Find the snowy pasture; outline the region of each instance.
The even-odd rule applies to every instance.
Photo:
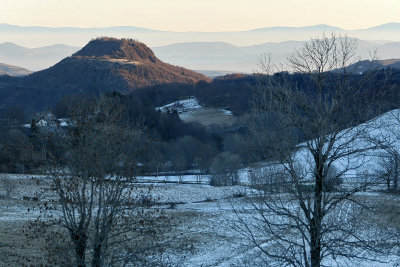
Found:
[[[181,119],[186,122],[191,122],[196,121],[206,126],[214,124],[230,126],[237,122],[231,111],[227,109],[208,108],[200,104],[195,97],[189,97],[189,98],[176,101],[160,107],[158,107],[155,109],[164,112],[172,112],[176,111]]]
[[[194,97],[190,97],[190,98],[179,100],[160,107],[157,107],[156,110],[159,110],[163,112],[170,112],[177,111],[178,114],[181,114],[198,110],[204,109],[204,107],[198,103],[198,100]]]
[[[252,212],[251,200],[257,197],[257,192],[246,185],[219,187],[214,187],[204,184],[190,184],[154,182],[142,182],[137,185],[138,190],[145,192],[149,191],[157,208],[162,210],[168,215],[176,219],[176,223],[172,235],[176,237],[176,241],[188,242],[192,245],[190,250],[177,255],[175,251],[167,251],[165,257],[169,259],[171,264],[177,264],[181,266],[256,266],[265,265],[265,260],[243,231],[243,226],[238,219],[238,215],[247,220],[252,220],[256,218]],[[0,219],[2,223],[0,234],[3,238],[1,242],[4,246],[8,240],[18,240],[9,248],[15,251],[23,247],[23,240],[19,237],[21,229],[31,220],[35,219],[39,214],[38,204],[45,198],[32,199],[36,196],[45,196],[38,193],[44,189],[48,189],[49,184],[44,176],[12,175],[2,175],[19,182],[11,200],[1,200]],[[358,197],[367,198],[371,201],[400,202],[396,195],[384,195],[378,192],[360,193]],[[363,266],[395,266],[397,258],[384,259],[386,263],[366,262],[358,262]],[[11,250],[7,250],[6,254],[11,262],[19,254],[13,254]],[[325,265],[334,266],[350,266],[344,263],[325,262]],[[350,208],[347,204],[340,208],[340,212],[344,213]],[[184,180],[189,181],[197,177],[188,175]],[[270,260],[268,266],[279,266]],[[170,177],[170,180],[179,181],[179,177]],[[4,263],[0,261],[0,266]],[[177,262],[173,262],[176,258]]]

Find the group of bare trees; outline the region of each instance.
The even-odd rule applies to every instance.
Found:
[[[223,152],[215,157],[210,167],[210,171],[211,175],[210,180],[210,185],[217,186],[236,185],[240,182],[239,175],[238,171],[241,165],[241,160],[239,156],[235,154],[232,154],[228,152]]]
[[[29,159],[25,157],[23,152],[27,143],[29,142],[28,138],[24,132],[18,127],[25,122],[26,116],[21,107],[8,107],[0,110],[0,172],[12,172],[25,173],[29,171],[28,163]]]
[[[369,156],[373,151],[392,151],[389,146],[383,144],[382,139],[372,140],[370,120],[379,114],[376,103],[372,106],[366,101],[377,99],[366,88],[369,84],[370,74],[356,75],[347,69],[355,60],[356,40],[332,35],[310,40],[300,49],[295,51],[289,59],[288,71],[302,74],[303,80],[297,83],[291,81],[289,72],[278,72],[269,65],[268,58],[260,63],[267,75],[261,80],[258,92],[254,99],[253,111],[250,117],[254,139],[258,142],[255,148],[270,162],[269,166],[264,166],[256,179],[260,183],[264,178],[264,184],[280,185],[279,190],[260,190],[260,195],[249,200],[249,204],[254,212],[238,212],[241,229],[267,258],[270,265],[315,266],[338,264],[348,264],[353,260],[373,260],[383,252],[382,247],[388,248],[391,240],[382,240],[368,221],[372,210],[358,193],[375,184],[378,178],[367,175]],[[349,179],[356,177],[362,181],[345,190],[334,190],[334,186],[339,185],[342,179]],[[395,177],[393,186],[397,186],[397,157],[390,156],[390,175]],[[380,92],[377,87],[373,92]]]

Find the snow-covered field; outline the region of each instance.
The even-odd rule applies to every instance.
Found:
[[[352,128],[344,130],[337,134],[333,148],[331,148],[332,153],[348,154],[348,156],[340,157],[332,164],[340,171],[345,171],[344,176],[348,179],[357,179],[358,174],[375,174],[377,170],[381,168],[382,159],[386,149],[390,149],[400,154],[400,109],[396,109],[385,113],[378,117]],[[312,161],[312,157],[307,149],[301,148],[296,155],[297,161],[313,172],[309,165]],[[330,140],[331,136],[327,136],[327,140]],[[298,147],[305,147],[304,143]]]
[[[196,121],[206,126],[213,124],[226,125],[231,125],[235,123],[236,119],[230,110],[224,109],[208,108],[201,105],[195,97],[189,97],[189,98],[176,101],[160,107],[155,108],[163,112],[171,112],[176,111],[181,119],[186,122]]]
[[[151,194],[156,203],[168,214],[176,218],[179,222],[174,230],[177,240],[189,240],[192,246],[191,250],[183,255],[175,255],[173,251],[168,252],[170,259],[179,258],[178,266],[258,266],[266,264],[259,261],[261,255],[259,251],[239,229],[240,224],[236,212],[245,216],[253,209],[248,204],[247,200],[254,196],[254,190],[245,185],[221,187],[214,187],[204,184],[154,183],[138,183],[138,188],[145,191],[150,187]],[[13,175],[1,175],[18,182],[18,186],[11,200],[1,200],[0,217],[2,224],[0,228],[0,236],[6,234],[13,236],[19,233],[10,232],[10,227],[35,219],[39,214],[37,207],[38,202],[27,198],[41,195],[36,192],[48,187],[45,177],[41,176]],[[360,197],[366,197],[376,199],[388,198],[387,201],[395,201],[397,196],[387,195],[383,196],[380,192],[373,193],[361,193]],[[366,262],[360,262],[361,266],[394,266],[394,263],[379,264]],[[188,175],[184,180],[197,179],[194,175]],[[170,180],[179,181],[179,177],[170,177]],[[13,243],[14,247],[19,245]],[[38,201],[43,200],[39,197]],[[141,178],[145,180],[146,176]],[[273,264],[270,266],[279,266]],[[335,264],[327,264],[333,266]]]
[[[186,99],[176,101],[160,107],[157,107],[156,110],[161,110],[159,111],[165,112],[169,111],[170,112],[177,111],[179,115],[180,114],[194,111],[204,109],[204,107],[199,104],[197,99],[195,97],[191,97]]]

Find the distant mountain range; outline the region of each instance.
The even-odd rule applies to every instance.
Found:
[[[333,26],[324,24],[300,27],[271,27],[254,29],[246,31],[218,32],[182,32],[162,31],[130,26],[101,27],[93,28],[21,26],[6,24],[0,24],[0,62],[25,68],[34,71],[42,70],[51,66],[77,51],[91,40],[101,36],[110,36],[118,38],[131,38],[148,44],[160,59],[176,65],[198,70],[212,76],[216,74],[231,72],[249,72],[260,71],[257,65],[261,54],[270,53],[274,63],[284,63],[288,55],[297,48],[301,47],[304,41],[322,34],[329,34],[333,32],[360,39],[358,53],[362,59],[367,59],[372,50],[377,49],[379,58],[400,58],[400,23],[393,22],[365,29],[348,30]]]
[[[200,42],[178,43],[165,46],[151,47],[155,55],[163,61],[176,65],[196,70],[210,77],[221,75],[234,72],[257,72],[261,69],[258,67],[259,57],[264,54],[271,54],[273,63],[285,63],[287,58],[294,50],[303,46],[304,41],[286,41],[284,42],[273,42],[256,45],[242,47],[233,45],[225,42]],[[64,45],[55,45],[31,49],[11,43],[4,43],[0,45],[0,62],[8,64],[20,66],[35,71],[45,69],[55,64],[64,58],[69,56],[81,48],[77,47]],[[378,58],[384,59],[393,58],[400,58],[400,42],[377,42],[359,40],[357,53],[361,59],[369,59],[372,51],[376,50]]]
[[[281,64],[285,64],[288,56],[297,49],[302,48],[304,41],[284,41],[286,42],[267,43],[251,46],[241,47],[222,42],[202,42],[180,43],[165,46],[153,47],[153,50],[160,59],[178,65],[197,70],[214,70],[236,72],[257,72],[261,71],[258,65],[260,58],[263,54],[270,54],[272,63]],[[372,53],[376,50],[378,58],[386,59],[391,58],[400,58],[400,42],[392,42],[384,43],[359,40],[357,54],[361,59],[370,59]]]
[[[4,63],[23,67],[33,71],[41,70],[49,67],[55,64],[64,58],[71,55],[80,49],[80,47],[77,47],[60,44],[36,48],[28,48],[20,46],[9,42],[4,43],[0,43],[0,62]]]
[[[36,26],[21,26],[6,24],[0,24],[0,42],[13,42],[28,47],[36,47],[52,45],[56,43],[61,43],[73,46],[82,46],[92,39],[101,36],[110,36],[120,38],[124,37],[131,38],[144,42],[150,46],[162,46],[174,43],[191,42],[225,42],[240,46],[248,46],[270,42],[280,42],[292,40],[299,41],[303,41],[321,34],[326,33],[334,32],[342,34],[347,34],[352,37],[364,40],[369,40],[400,41],[400,23],[393,22],[365,29],[358,29],[350,30],[324,24],[300,27],[271,27],[254,29],[246,31],[214,32],[182,32],[162,31],[144,28],[129,26],[122,26],[98,28],[87,28],[61,27],[57,28]]]

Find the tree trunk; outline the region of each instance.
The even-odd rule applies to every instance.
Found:
[[[103,259],[102,254],[102,248],[101,243],[99,243],[94,246],[94,247],[92,263],[92,267],[101,267],[103,265],[102,260]]]
[[[320,267],[321,261],[321,252],[320,233],[320,228],[317,223],[315,218],[314,217],[310,226],[311,238],[311,265],[313,267]]]
[[[95,243],[93,247],[93,250],[92,267],[99,267],[104,266],[104,257],[105,251],[107,244],[106,237],[103,231],[100,231],[96,237],[95,238]]]
[[[321,261],[321,233],[322,211],[322,201],[323,179],[323,164],[317,162],[316,167],[317,167],[316,176],[314,196],[314,212],[313,217],[310,224],[310,229],[311,241],[310,245],[311,263],[311,267],[320,267]]]
[[[397,154],[395,157],[395,164],[394,177],[393,186],[393,188],[396,192],[398,188],[398,184],[399,168],[399,159]]]
[[[78,267],[85,267],[86,265],[85,261],[86,251],[86,241],[87,239],[85,234],[74,233],[72,237],[75,248],[75,252],[76,262]]]

